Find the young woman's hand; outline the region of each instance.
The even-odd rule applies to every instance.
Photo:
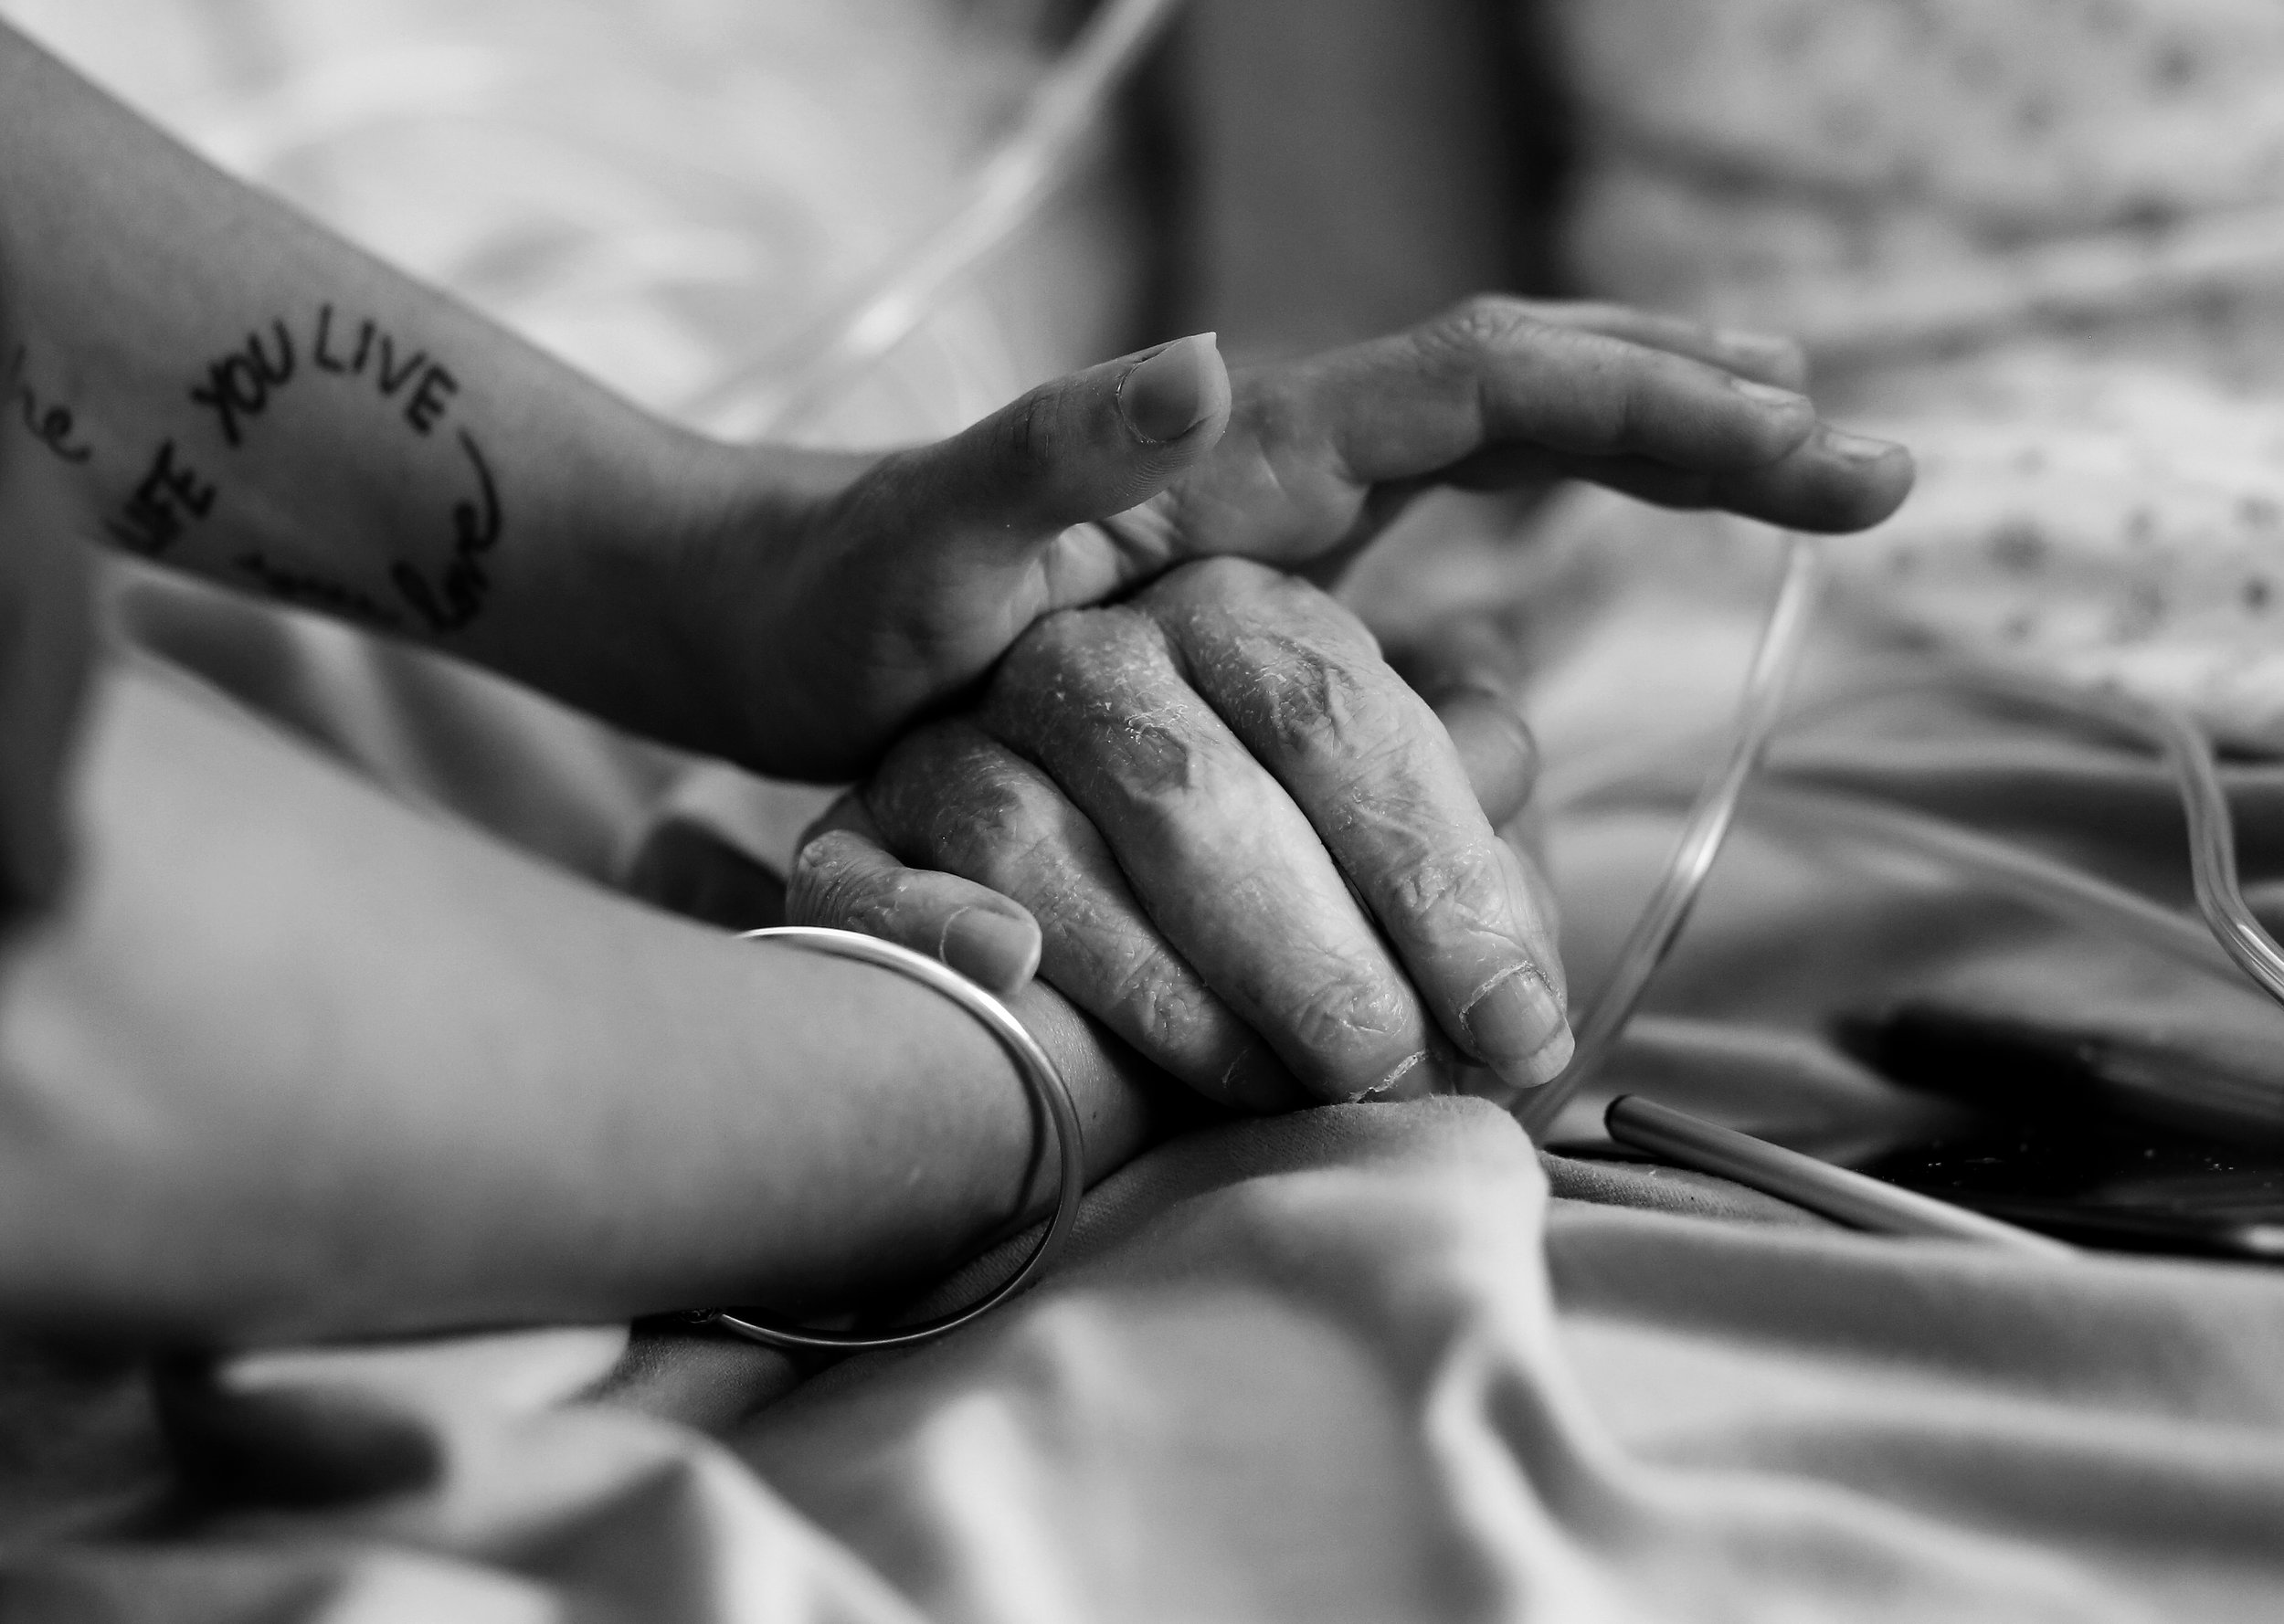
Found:
[[[1042,977],[1163,1069],[1221,1102],[1255,1110],[1450,1085],[1452,1063],[1491,1065],[1512,1087],[1548,1081],[1570,1057],[1563,986],[1542,883],[1494,828],[1521,807],[1533,771],[1530,741],[1510,709],[1462,678],[1444,681],[1434,710],[1384,662],[1369,631],[1316,587],[1255,563],[1217,559],[1179,566],[1124,604],[1051,614],[1016,642],[974,709],[900,739],[867,784],[837,805],[800,853],[788,899],[791,921],[862,929],[930,953],[1002,991]]]
[[[1480,298],[1410,332],[1232,379],[1210,337],[1190,338],[1047,385],[948,441],[880,458],[814,462],[807,493],[788,499],[781,476],[744,516],[703,533],[685,555],[677,641],[694,667],[693,740],[780,775],[853,776],[914,722],[968,691],[1028,627],[1055,611],[1116,598],[1186,559],[1226,554],[1320,574],[1337,567],[1427,485],[1508,486],[1581,477],[1665,505],[1718,506],[1787,527],[1846,532],[1879,522],[1902,501],[1912,473],[1902,448],[1833,430],[1798,392],[1799,356],[1782,341],[1732,335],[1622,309]]]

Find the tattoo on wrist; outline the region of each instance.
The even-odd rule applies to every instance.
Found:
[[[192,524],[206,518],[213,511],[217,493],[215,486],[181,458],[174,439],[162,441],[129,498],[115,516],[104,522],[107,533],[122,547],[147,557],[156,557],[170,549]]]
[[[225,446],[234,452],[246,447],[256,424],[311,379],[323,377],[368,385],[413,434],[430,439],[449,420],[460,384],[452,371],[425,348],[409,348],[372,317],[350,320],[324,302],[304,324],[280,315],[209,363],[188,391],[190,401],[209,415]],[[232,560],[236,572],[280,598],[392,628],[414,625],[436,636],[462,629],[481,616],[493,583],[482,558],[499,543],[504,528],[503,504],[491,465],[470,429],[450,424],[468,484],[466,496],[450,505],[450,552],[439,568],[399,556],[387,569],[388,592],[375,594],[255,550]],[[188,462],[171,438],[157,448],[133,492],[109,526],[119,543],[148,556],[164,553],[217,506],[217,485]]]
[[[6,374],[6,394],[13,398],[24,427],[33,439],[68,464],[81,465],[90,461],[93,448],[78,438],[74,410],[59,402],[43,399],[26,377],[29,350],[20,343],[13,350]]]
[[[499,540],[503,522],[492,475],[474,438],[462,428],[457,438],[471,468],[477,487],[477,501],[455,503],[452,511],[454,540],[452,556],[438,581],[433,583],[410,562],[399,560],[391,570],[391,581],[433,633],[454,631],[471,623],[481,613],[492,583],[481,559]]]
[[[288,603],[323,610],[382,629],[401,629],[405,623],[402,614],[361,590],[306,569],[279,563],[256,551],[238,555],[232,563],[237,571],[276,598]]]
[[[450,397],[458,392],[458,381],[445,366],[431,361],[425,348],[403,357],[393,336],[368,318],[359,322],[354,345],[344,354],[335,352],[336,340],[334,306],[321,305],[313,334],[312,361],[320,369],[337,375],[365,377],[370,362],[373,380],[381,396],[393,402],[409,386],[402,412],[407,423],[418,433],[428,437],[448,411]]]
[[[192,386],[188,394],[193,402],[214,411],[227,445],[236,449],[241,443],[240,419],[259,416],[266,409],[274,393],[288,385],[294,376],[296,359],[292,335],[282,319],[271,322],[274,351],[260,333],[248,333],[242,347],[209,363],[206,383]]]

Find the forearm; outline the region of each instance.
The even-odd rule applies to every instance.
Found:
[[[0,1313],[18,1320],[196,1341],[268,1339],[535,1319],[594,1319],[721,1301],[830,1306],[929,1277],[1007,1223],[1044,1188],[1031,1111],[1012,1069],[983,1029],[938,997],[885,972],[784,949],[742,944],[586,888],[453,828],[422,819],[207,701],[134,672],[107,680],[81,768],[79,877],[57,917],[15,945],[0,1004]],[[1079,1094],[1096,1170],[1134,1149],[1139,1102],[1069,1027],[1049,1032]]]
[[[0,25],[0,239],[11,243],[20,343],[1,356],[14,422],[74,470],[103,537],[139,554],[479,659],[606,716],[684,740],[693,725],[671,662],[680,646],[656,589],[656,562],[753,489],[770,459],[677,432],[457,303],[364,254],[271,198],[221,174]]]

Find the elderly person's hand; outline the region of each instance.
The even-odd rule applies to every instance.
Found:
[[[1548,1081],[1571,1047],[1543,881],[1495,829],[1520,807],[1533,763],[1513,712],[1458,683],[1436,712],[1398,678],[1354,617],[1303,582],[1233,558],[1169,569],[1197,554],[1238,554],[1329,575],[1427,483],[1509,486],[1582,476],[1665,504],[1718,506],[1794,528],[1847,531],[1886,518],[1910,483],[1906,453],[1828,428],[1797,393],[1801,362],[1790,345],[1616,309],[1484,299],[1412,332],[1237,381],[1226,433],[1147,500],[1101,522],[1007,545],[1031,564],[1010,586],[1009,623],[1028,624],[971,711],[910,733],[802,850],[788,904],[795,921],[848,925],[904,941],[1000,987],[1042,977],[1160,1066],[1217,1100],[1252,1108],[1447,1086],[1455,1064],[1488,1065],[1511,1088]],[[1109,608],[1067,609],[1150,576],[1155,584]],[[1085,461],[1087,434],[1050,435],[1051,452]]]
[[[1190,558],[1235,554],[1321,575],[1363,544],[1426,485],[1506,486],[1582,477],[1663,504],[1721,507],[1792,528],[1845,532],[1877,522],[1899,503],[1912,477],[1906,452],[1824,427],[1797,385],[1800,357],[1789,345],[1611,307],[1480,298],[1416,329],[1312,359],[1229,377],[1210,338],[1191,338],[1048,385],[951,440],[884,457],[814,460],[798,497],[773,484],[762,513],[687,537],[671,617],[673,722],[658,730],[781,775],[831,777],[858,774],[913,722],[968,691],[1029,627],[1058,610],[1116,599]]]
[[[788,903],[792,921],[863,929],[930,953],[1004,990],[1040,969],[1047,982],[1162,1068],[1220,1102],[1254,1109],[1449,1085],[1453,1062],[1488,1064],[1515,1087],[1547,1081],[1570,1054],[1559,965],[1535,875],[1493,828],[1520,807],[1531,773],[1530,741],[1507,709],[1463,685],[1447,690],[1443,720],[1386,664],[1364,627],[1317,588],[1253,563],[1221,559],[1180,566],[1123,605],[1051,615],[1017,643],[970,713],[923,727],[896,743],[869,783],[839,803],[800,854]]]

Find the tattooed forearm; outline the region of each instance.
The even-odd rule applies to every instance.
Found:
[[[304,569],[277,563],[258,551],[238,555],[233,562],[238,572],[281,601],[323,610],[385,629],[400,629],[405,623],[401,613],[356,588]]]
[[[6,393],[14,398],[26,431],[53,454],[69,464],[85,464],[92,458],[92,448],[77,438],[75,413],[68,406],[52,401],[44,401],[26,377],[28,362],[28,350],[19,343],[13,352],[6,373]]]
[[[460,385],[453,372],[424,348],[409,347],[374,318],[346,318],[327,302],[304,320],[280,316],[248,334],[240,345],[209,361],[188,392],[233,454],[249,449],[259,424],[312,386],[370,388],[414,435],[428,440],[450,420]],[[341,613],[383,627],[414,625],[435,635],[458,631],[481,616],[493,583],[482,557],[498,544],[504,528],[502,498],[491,467],[471,430],[450,424],[470,490],[450,507],[450,551],[439,566],[400,556],[388,565],[386,590],[370,593],[252,550],[233,558],[236,572],[286,600]],[[185,464],[174,440],[164,445],[111,530],[121,543],[149,554],[164,551],[215,507],[216,487]]]
[[[418,433],[428,436],[446,413],[450,397],[458,392],[458,381],[447,368],[430,360],[426,349],[403,355],[391,334],[369,319],[359,322],[353,346],[344,337],[336,340],[334,307],[328,303],[320,307],[313,335],[312,362],[321,369],[337,375],[365,377],[370,363],[372,379],[380,395],[392,402],[410,385],[403,413],[406,422]],[[334,349],[337,342],[346,353]],[[345,336],[346,321],[340,324]]]
[[[235,448],[241,444],[241,420],[261,415],[274,394],[292,381],[296,360],[293,338],[283,320],[273,321],[270,337],[249,332],[241,347],[208,364],[206,381],[189,389],[191,401],[214,411],[227,445]]]
[[[208,517],[216,507],[217,489],[182,459],[171,438],[159,446],[134,490],[116,515],[105,522],[105,530],[121,546],[145,556],[156,557],[172,547],[191,525]]]
[[[413,564],[400,560],[390,572],[394,585],[433,632],[451,631],[470,624],[481,612],[492,584],[481,558],[498,543],[503,521],[495,484],[476,441],[463,428],[457,436],[477,481],[477,501],[456,503],[451,512],[455,535],[453,554],[438,584],[432,584]]]
[[[428,437],[446,416],[460,385],[453,374],[422,349],[406,351],[387,330],[371,319],[359,320],[350,339],[350,325],[329,302],[319,307],[308,328],[307,355],[315,370],[336,377],[369,380],[382,399],[401,406],[402,419],[417,433]],[[261,416],[297,376],[301,351],[293,324],[280,317],[270,322],[267,332],[249,332],[241,345],[207,363],[204,380],[189,388],[190,400],[211,412],[227,446],[240,447],[249,421]]]

